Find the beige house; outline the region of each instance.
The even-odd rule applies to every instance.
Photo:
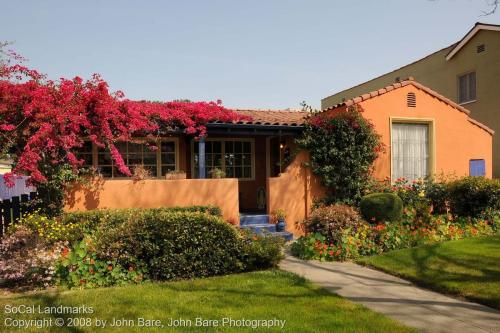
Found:
[[[326,109],[352,98],[388,85],[412,77],[417,81],[443,95],[471,111],[471,116],[496,131],[500,134],[500,25],[478,23],[459,41],[419,60],[366,82],[324,98],[321,102],[322,109]],[[500,135],[495,135],[493,143],[493,176],[500,179]]]
[[[11,171],[11,161],[7,160],[4,160],[0,159],[0,174],[3,174]]]

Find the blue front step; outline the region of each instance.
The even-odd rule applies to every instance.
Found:
[[[270,220],[269,215],[262,214],[258,215],[248,214],[240,214],[240,228],[253,230],[257,234],[269,233],[270,235],[279,236],[283,238],[287,241],[291,241],[293,238],[293,234],[287,231],[279,232],[276,231],[276,225],[269,223]]]
[[[248,225],[265,224],[269,224],[269,215],[263,214],[256,215],[246,214],[241,214],[240,217],[240,224],[241,226]]]

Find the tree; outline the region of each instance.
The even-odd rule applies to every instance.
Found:
[[[202,136],[206,134],[206,124],[211,121],[237,121],[243,117],[221,106],[221,101],[213,102],[192,102],[186,101],[160,102],[134,101],[126,99],[121,91],[111,93],[106,82],[97,73],[89,80],[85,81],[78,76],[71,79],[50,80],[37,71],[22,65],[23,59],[12,51],[5,51],[5,43],[0,46],[1,51],[0,72],[0,158],[10,154],[14,162],[12,172],[5,174],[4,178],[7,185],[11,185],[15,176],[26,175],[30,184],[37,186],[38,191],[45,206],[56,204],[56,214],[62,209],[62,189],[67,182],[75,179],[81,170],[83,162],[77,156],[78,151],[83,145],[85,140],[90,140],[99,147],[109,151],[119,171],[128,176],[132,174],[114,144],[119,141],[129,141],[138,136],[145,137],[147,142],[152,142],[160,135],[173,131],[182,131],[188,134]]]

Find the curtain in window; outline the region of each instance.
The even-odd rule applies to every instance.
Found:
[[[409,180],[413,180],[424,177],[428,175],[429,153],[429,126],[426,124],[409,124],[395,123],[392,127],[392,179],[394,180],[403,177]]]

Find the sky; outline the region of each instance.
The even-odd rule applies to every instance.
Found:
[[[322,98],[365,81],[416,60],[460,40],[477,21],[500,24],[500,8],[494,15],[482,16],[482,11],[488,10],[487,0],[221,0],[134,1],[130,0],[84,1],[27,0],[23,1],[4,1],[0,7],[0,40],[13,42],[11,48],[29,59],[28,65],[54,78],[80,76],[88,79],[92,73],[100,73],[113,90],[122,90],[128,98],[154,100],[189,99],[195,101],[221,99],[226,107],[270,109],[300,108],[301,100],[318,109]]]

